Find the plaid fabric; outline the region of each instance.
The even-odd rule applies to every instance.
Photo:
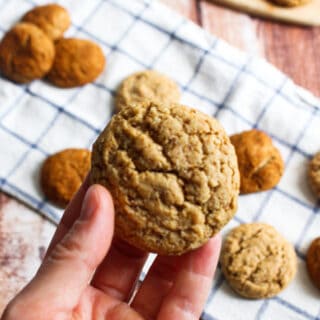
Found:
[[[1,145],[0,176],[0,189],[20,199],[52,220],[58,222],[62,212],[45,201],[39,187],[38,175],[40,165],[46,156],[67,147],[90,147],[98,134],[111,117],[113,110],[113,95],[120,81],[133,72],[148,68],[156,69],[177,81],[183,93],[182,102],[220,119],[229,134],[252,128],[264,129],[271,137],[281,152],[286,164],[286,171],[279,185],[271,191],[240,197],[239,208],[235,218],[228,224],[223,233],[240,224],[253,221],[262,221],[272,224],[295,246],[299,262],[299,273],[288,289],[272,299],[252,301],[241,299],[233,293],[218,270],[203,316],[203,320],[218,319],[320,319],[319,293],[311,286],[305,268],[305,251],[311,239],[319,235],[320,225],[319,208],[307,185],[305,169],[308,160],[312,154],[320,149],[320,102],[309,93],[293,84],[287,77],[263,60],[248,56],[205,32],[190,22],[167,9],[156,1],[122,0],[81,0],[81,6],[77,0],[59,1],[70,10],[73,23],[66,35],[92,39],[99,43],[107,56],[107,66],[105,72],[93,83],[81,88],[69,89],[54,88],[42,81],[36,81],[26,86],[16,85],[4,79],[0,79],[0,138]],[[40,0],[1,0],[0,5],[0,27],[1,37],[32,5],[44,3]]]

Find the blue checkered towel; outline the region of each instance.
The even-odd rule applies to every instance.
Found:
[[[60,89],[52,87],[41,81],[36,81],[26,86],[16,85],[4,79],[0,79],[0,140],[1,144],[0,177],[0,188],[28,204],[57,223],[63,212],[45,201],[39,187],[38,175],[40,166],[46,156],[67,147],[89,147],[110,118],[113,110],[113,94],[122,79],[133,72],[148,68],[159,70],[177,81],[183,93],[182,102],[219,119],[230,134],[254,127],[264,130],[270,135],[281,152],[286,164],[285,173],[279,185],[271,191],[241,197],[236,217],[229,223],[224,232],[242,223],[260,220],[272,224],[290,241],[294,244],[299,258],[299,271],[295,281],[282,293],[273,299],[252,301],[241,299],[232,292],[218,270],[204,314],[202,319],[320,319],[320,295],[310,284],[305,269],[305,253],[310,240],[320,234],[320,213],[315,200],[306,183],[305,170],[307,162],[311,155],[320,149],[320,102],[308,92],[298,87],[287,77],[265,61],[247,55],[205,32],[192,23],[169,10],[156,1],[128,0],[83,0],[80,5],[78,0],[59,1],[71,11],[73,24],[67,35],[91,39],[99,43],[106,54],[108,63],[106,70],[94,83],[75,89]],[[0,2],[0,29],[1,35],[7,30],[29,9],[35,4],[41,4],[42,0],[13,0]]]

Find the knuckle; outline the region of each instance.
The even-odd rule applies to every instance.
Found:
[[[93,266],[90,257],[87,253],[83,246],[81,237],[77,237],[77,233],[75,230],[71,230],[65,237],[65,238],[60,241],[51,252],[47,259],[46,263],[64,263],[67,261],[74,261],[81,264],[85,267],[91,269]]]
[[[74,235],[72,231],[65,236],[65,238],[60,241],[52,251],[49,257],[50,260],[59,261],[63,261],[71,259],[73,259],[78,256],[81,251],[81,245],[78,240]]]

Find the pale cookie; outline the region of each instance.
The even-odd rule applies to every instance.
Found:
[[[71,22],[69,14],[65,8],[57,4],[48,4],[46,5],[38,6],[29,11],[23,16],[22,21],[31,23],[35,25],[44,31],[48,37],[54,40],[62,37],[64,32],[69,28]]]
[[[286,7],[290,7],[299,6],[307,3],[311,1],[312,0],[269,0],[277,5]]]
[[[92,41],[74,38],[61,38],[56,43],[56,53],[53,65],[47,77],[49,82],[59,87],[66,88],[81,86],[90,82],[91,82],[97,78],[103,70],[105,65],[105,58],[102,49]]]
[[[223,244],[220,260],[223,274],[231,287],[241,296],[255,299],[272,297],[284,289],[291,281],[295,275],[297,267],[297,261],[295,252],[292,245],[285,240],[272,226],[261,223],[242,224],[230,232]]]
[[[308,173],[309,181],[310,185],[316,196],[320,198],[320,152],[316,154],[315,154],[311,161],[310,160]]]
[[[319,237],[315,239],[314,239],[309,248],[307,254],[306,262],[307,264],[307,269],[311,279],[315,286],[320,289],[320,237]]]
[[[273,144],[271,139],[268,135],[261,131],[255,129],[236,134],[230,137],[231,141],[235,148],[238,160],[240,175],[240,193],[243,194],[262,191],[270,189],[277,185],[284,171],[284,164],[280,152]]]
[[[135,73],[123,80],[117,92],[116,99],[116,108],[118,112],[123,107],[129,106],[133,104],[140,103],[146,100],[150,100],[157,103],[169,104],[174,103],[178,103],[180,99],[180,91],[176,83],[172,80],[159,72],[152,70],[147,70],[141,72]]]
[[[129,108],[124,108],[116,114],[98,138],[93,147],[91,176],[93,182],[106,186],[113,196],[116,214],[115,223],[116,234],[125,241],[141,249],[165,255],[178,255],[201,246],[219,231],[233,216],[236,210],[239,187],[239,176],[234,148],[224,130],[217,120],[202,113],[177,104],[163,105],[147,102],[142,105],[136,105]]]
[[[51,68],[54,58],[55,52],[53,42],[45,35],[43,31],[34,25],[29,23],[19,23],[6,33],[0,43],[0,68],[1,72],[6,78],[19,83],[26,83],[36,79],[44,77]]]
[[[42,189],[46,197],[55,204],[63,208],[67,206],[67,205],[81,185],[89,171],[91,163],[91,152],[85,149],[66,149],[48,157],[43,164],[41,171],[40,181]]]

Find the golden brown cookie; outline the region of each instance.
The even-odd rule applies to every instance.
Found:
[[[243,297],[257,299],[271,297],[277,294],[285,288],[291,281],[295,275],[297,267],[297,261],[295,252],[292,245],[285,240],[272,226],[262,223],[242,224],[230,232],[225,240],[222,248],[220,260],[223,274],[231,287],[239,294]]]
[[[43,192],[48,199],[60,207],[65,207],[79,188],[89,171],[91,163],[91,152],[85,149],[66,149],[48,157],[43,164],[41,171],[40,181]]]
[[[94,80],[98,77],[103,70],[105,65],[105,57],[100,47],[91,41],[87,40],[72,38],[61,38],[56,43],[56,53],[53,65],[47,77],[50,82],[58,87],[67,88],[81,86]]]
[[[270,1],[277,5],[286,7],[290,7],[299,6],[307,3],[311,1],[312,0],[268,0]]]
[[[176,104],[170,106],[157,104],[152,102],[145,102],[144,104],[122,109],[111,121],[95,142],[92,155],[92,182],[106,186],[113,196],[116,213],[116,234],[125,241],[141,249],[165,255],[178,255],[201,246],[221,229],[233,216],[236,210],[239,187],[239,176],[234,148],[224,130],[217,120],[198,111]]]
[[[117,111],[120,111],[122,107],[142,102],[146,100],[150,100],[159,103],[169,104],[174,103],[178,103],[180,99],[180,91],[176,83],[172,80],[159,72],[152,70],[148,70],[136,73],[135,73],[123,80],[118,89],[116,97],[116,107]]]
[[[29,11],[23,16],[22,21],[26,22],[31,23],[42,29],[47,36],[52,39],[55,40],[62,37],[64,32],[69,28],[71,22],[69,14],[65,8],[57,4],[48,4],[46,5],[38,6]]]
[[[320,198],[320,152],[316,154],[315,154],[311,161],[310,160],[308,173],[309,181],[310,185],[316,196]]]
[[[315,239],[314,239],[309,248],[307,254],[306,262],[307,264],[307,269],[311,279],[315,286],[320,289],[320,237],[319,237]]]
[[[0,69],[2,74],[10,80],[20,83],[26,83],[36,79],[44,77],[51,68],[53,61],[55,52],[53,42],[44,34],[42,30],[32,24],[26,23],[19,23],[5,34],[0,44]]]
[[[277,148],[273,145],[271,138],[268,135],[261,131],[253,129],[254,130],[245,131],[230,137],[231,141],[235,148],[238,160],[240,175],[240,193],[243,194],[262,191],[270,189],[277,185],[284,171],[284,164],[280,153]]]

